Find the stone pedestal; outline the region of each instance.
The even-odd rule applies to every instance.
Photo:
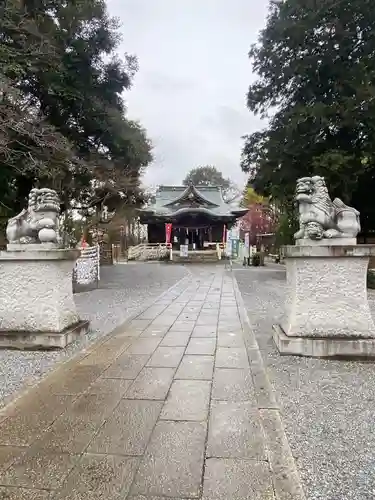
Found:
[[[0,348],[35,349],[42,349],[63,348],[81,336],[86,334],[89,326],[87,321],[80,321],[73,298],[72,283],[72,273],[75,262],[79,255],[79,250],[60,249],[41,245],[14,245],[12,250],[0,252]]]
[[[375,357],[375,326],[371,315],[367,298],[366,280],[369,257],[375,254],[375,245],[345,245],[319,246],[296,245],[285,247],[285,252],[287,271],[287,292],[285,314],[280,325],[274,326],[274,341],[281,354],[320,357]]]

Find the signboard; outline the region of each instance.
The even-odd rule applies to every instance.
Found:
[[[231,258],[233,259],[237,259],[239,255],[239,239],[232,239],[231,242]]]
[[[233,240],[239,240],[239,228],[235,227],[233,227],[230,231],[230,239]]]
[[[230,235],[231,235],[230,231],[227,231],[226,234],[226,240],[225,249],[225,253],[227,257],[230,257],[231,253],[231,242]]]
[[[165,225],[166,239],[166,243],[167,245],[171,243],[172,225],[171,223],[166,223]]]
[[[226,244],[227,238],[227,232],[226,225],[224,225],[223,228],[223,241],[222,239],[223,244]]]
[[[188,257],[188,245],[180,245],[180,257]]]
[[[244,257],[248,258],[249,256],[250,258],[250,233],[246,232],[248,233],[245,233],[244,242]]]

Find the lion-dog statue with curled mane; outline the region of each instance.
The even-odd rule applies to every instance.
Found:
[[[359,212],[353,208],[344,204],[341,199],[336,198],[332,201],[329,195],[324,178],[319,176],[307,177],[298,179],[296,187],[295,200],[298,204],[300,229],[294,236],[296,240],[304,239],[317,240],[337,238],[346,238],[355,239],[360,230]]]
[[[39,189],[35,188],[30,191],[28,199],[28,207],[7,222],[6,235],[9,243],[12,244],[58,243],[58,219],[60,212],[60,201],[56,191],[46,188]]]

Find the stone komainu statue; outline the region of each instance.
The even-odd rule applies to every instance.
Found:
[[[8,221],[6,232],[7,238],[10,244],[19,243],[58,243],[58,219],[60,212],[60,201],[56,191],[46,188],[40,189],[32,189],[29,195],[28,202],[28,207],[19,214]]]
[[[324,178],[319,176],[310,177],[300,178],[297,182],[295,199],[298,204],[300,228],[298,232],[294,235],[296,239],[303,239],[320,240],[324,238],[348,238],[352,239],[356,237],[360,230],[359,212],[353,208],[346,205],[337,197],[332,201],[329,195]]]

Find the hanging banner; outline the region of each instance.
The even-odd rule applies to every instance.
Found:
[[[247,258],[251,257],[250,256],[250,234],[248,231],[246,234],[245,232],[244,245],[244,256]]]
[[[234,260],[238,258],[239,254],[239,240],[237,239],[231,239],[231,258]]]
[[[165,225],[166,239],[166,243],[167,245],[171,243],[172,225],[171,223],[166,223]]]
[[[189,254],[188,249],[188,245],[180,245],[180,257],[188,257]]]
[[[231,253],[231,246],[230,231],[226,230],[226,234],[225,249],[225,253],[227,257],[230,257]]]
[[[223,241],[222,239],[223,244],[226,244],[227,239],[226,226],[225,224],[223,227]]]

